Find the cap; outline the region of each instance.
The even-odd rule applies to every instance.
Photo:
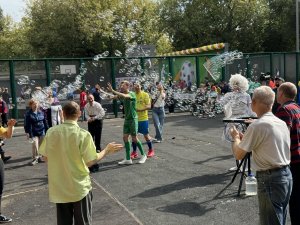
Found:
[[[285,80],[281,77],[276,77],[275,80],[277,80],[285,82]]]

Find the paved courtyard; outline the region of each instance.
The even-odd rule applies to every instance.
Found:
[[[100,163],[100,171],[92,174],[94,191],[93,210],[93,224],[114,225],[133,225],[137,224],[152,225],[194,225],[198,224],[213,225],[249,225],[258,224],[258,206],[257,197],[245,197],[243,185],[240,197],[236,197],[240,175],[231,186],[230,181],[234,173],[227,170],[234,165],[234,159],[231,153],[230,144],[222,140],[223,123],[221,117],[212,119],[201,120],[185,113],[167,114],[164,132],[164,142],[154,144],[156,156],[148,160],[142,165],[136,163],[130,166],[120,166],[116,163],[124,157],[124,151],[109,156]],[[29,166],[31,151],[31,146],[27,141],[22,127],[17,127],[13,139],[7,141],[4,147],[8,154],[12,155],[12,159],[5,165],[6,169],[5,173],[6,179],[2,207],[3,214],[10,216],[14,219],[13,224],[28,225],[56,224],[55,205],[48,202],[47,177],[47,171],[46,164],[38,164],[34,166]],[[123,120],[118,118],[104,120],[102,146],[112,141],[122,142],[122,128]],[[154,134],[154,128],[151,120],[151,134]],[[86,128],[87,124],[79,122],[80,126]]]

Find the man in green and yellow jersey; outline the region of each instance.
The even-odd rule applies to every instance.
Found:
[[[143,134],[149,148],[147,156],[149,157],[153,157],[154,156],[154,152],[150,135],[149,134],[148,110],[151,109],[151,100],[148,93],[147,93],[141,89],[141,85],[140,83],[136,83],[134,84],[134,88],[136,95],[136,102],[137,106],[136,106],[138,117],[138,133]],[[131,154],[131,158],[134,159],[138,157],[137,151],[136,150],[136,146],[132,142],[133,151]]]
[[[146,162],[147,157],[144,151],[142,144],[139,140],[137,136],[138,130],[138,119],[136,107],[136,94],[133,92],[129,90],[130,84],[128,81],[123,81],[121,84],[121,92],[114,91],[110,83],[108,83],[108,85],[107,89],[115,95],[114,99],[118,98],[123,102],[125,114],[125,117],[123,129],[123,138],[125,145],[126,155],[125,159],[119,162],[118,164],[121,165],[130,165],[132,164],[132,160],[130,157],[130,148],[129,136],[131,136],[133,145],[137,146],[139,149],[142,156],[138,163],[142,164]]]

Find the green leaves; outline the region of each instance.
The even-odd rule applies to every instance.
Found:
[[[91,0],[36,0],[28,2],[25,18],[20,23],[16,24],[8,17],[4,17],[0,8],[0,58],[19,57],[77,57],[92,56],[108,50],[113,57],[113,51],[118,50],[124,53],[128,46],[142,44],[155,45],[158,54],[166,53],[175,50],[180,50],[220,42],[228,42],[231,49],[238,49],[243,52],[266,51],[286,51],[293,50],[295,45],[295,0],[289,0],[184,0],[111,0],[107,1]]]

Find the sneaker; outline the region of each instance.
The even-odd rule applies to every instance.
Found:
[[[138,155],[136,151],[133,151],[130,156],[131,159],[137,159],[138,157]]]
[[[150,158],[154,156],[154,151],[155,150],[151,149],[148,151],[147,157]]]
[[[145,156],[144,154],[138,162],[140,164],[146,163],[145,162],[147,158],[146,154]]]
[[[12,219],[3,215],[0,215],[0,223],[7,223],[12,222]]]
[[[236,171],[237,170],[237,166],[236,166],[229,168],[228,171]]]
[[[153,139],[152,142],[155,143],[161,143],[161,140],[155,139]]]
[[[120,165],[132,165],[133,164],[131,159],[127,160],[128,159],[125,159],[117,163]]]
[[[93,166],[89,167],[89,169],[90,173],[94,173],[99,171],[99,164],[94,164]]]
[[[38,164],[38,159],[40,158],[36,158],[31,161],[33,162],[30,162],[30,165],[34,166],[34,165]]]
[[[38,163],[45,163],[45,159],[44,161],[42,157],[39,157],[38,159]]]
[[[11,156],[5,156],[3,159],[3,161],[4,163],[8,161],[10,158],[11,160]]]

